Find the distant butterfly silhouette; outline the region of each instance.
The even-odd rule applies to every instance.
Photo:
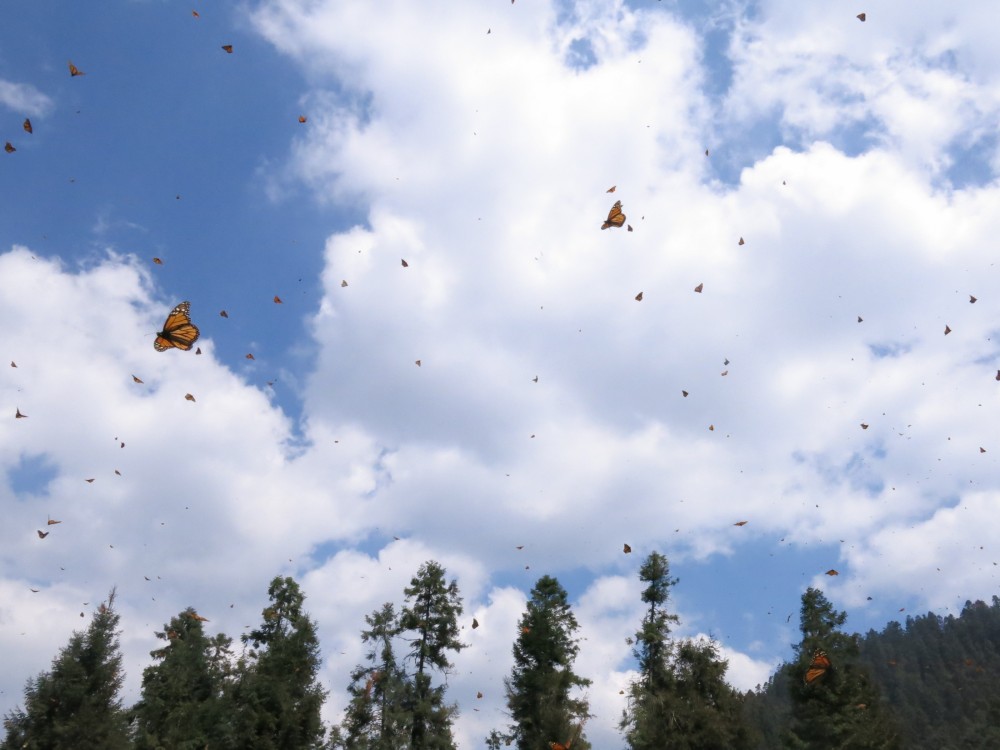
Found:
[[[233,46],[231,45],[222,45],[222,49],[226,52],[230,54],[232,54],[233,50]]]
[[[194,342],[199,338],[200,332],[190,319],[190,302],[184,301],[176,306],[168,316],[161,331],[157,333],[153,348],[161,352],[171,348],[176,348],[186,351],[191,349]]]
[[[624,225],[626,217],[622,210],[622,205],[621,201],[616,201],[609,213],[608,218],[601,227],[602,230],[612,227],[620,228]]]
[[[71,77],[76,76],[81,76],[86,74],[77,68],[72,62],[68,62],[68,67]]]
[[[25,118],[23,125],[23,129],[29,134],[33,133],[33,128],[29,118]]]
[[[812,660],[807,670],[804,678],[805,684],[810,685],[817,680],[824,676],[832,667],[832,665],[825,651],[821,650],[814,651]]]

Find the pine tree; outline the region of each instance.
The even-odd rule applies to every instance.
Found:
[[[159,748],[195,748],[232,746],[231,707],[224,692],[225,683],[230,671],[230,639],[221,634],[213,638],[206,636],[200,619],[192,608],[188,608],[172,619],[156,637],[166,642],[165,646],[149,653],[158,662],[144,669],[141,698],[133,710],[135,750],[155,750]]]
[[[648,605],[641,628],[636,635],[633,653],[639,664],[639,677],[629,688],[629,704],[620,723],[630,750],[707,750],[717,748],[740,748],[750,745],[750,735],[742,721],[742,703],[739,695],[723,681],[728,664],[719,657],[716,646],[712,642],[692,641],[675,641],[670,638],[670,625],[678,623],[678,617],[666,611],[670,590],[678,581],[670,576],[668,560],[662,555],[653,551],[640,568],[640,580],[648,584],[642,595],[642,601]]]
[[[362,631],[362,641],[371,646],[366,655],[367,665],[356,667],[351,676],[352,683],[348,690],[352,697],[345,713],[342,729],[346,734],[342,746],[348,750],[404,750],[408,747],[411,731],[408,717],[402,705],[407,693],[406,676],[396,660],[392,641],[399,632],[395,611],[392,603],[385,603],[381,610],[376,610],[365,618],[370,629]]]
[[[866,669],[859,664],[859,645],[857,637],[842,633],[839,629],[846,621],[846,613],[836,611],[820,590],[811,587],[803,594],[800,621],[803,638],[797,648],[799,655],[797,673],[803,677],[788,681],[792,704],[792,719],[784,744],[789,748],[872,750],[894,750],[901,747],[899,736]],[[807,684],[803,678],[817,650],[824,650],[831,665],[824,673]]]
[[[317,678],[321,662],[315,623],[302,610],[304,597],[293,578],[278,576],[271,583],[268,590],[271,605],[264,610],[261,626],[240,638],[250,648],[247,657],[240,661],[233,696],[237,706],[236,729],[237,747],[258,750],[304,750],[321,747],[325,729],[319,716],[325,693]]]
[[[566,592],[554,577],[544,576],[536,582],[519,625],[520,631],[513,648],[514,664],[511,674],[505,681],[507,704],[514,723],[505,735],[494,731],[486,741],[493,746],[499,746],[499,742],[516,742],[517,750],[547,750],[554,743],[569,746],[574,750],[587,750],[591,746],[582,733],[582,726],[588,716],[588,703],[586,699],[570,695],[576,690],[590,685],[591,681],[577,675],[572,668],[579,649],[576,634],[578,624],[571,610]]]
[[[115,591],[111,590],[106,603],[102,603],[94,614],[86,631],[73,633],[68,644],[53,661],[51,670],[29,680],[25,689],[25,710],[17,709],[4,718],[9,733],[2,746],[5,750],[26,747],[41,750],[72,748],[76,750],[117,750],[129,747],[125,714],[118,696],[123,680],[117,627],[121,618],[114,609]]]
[[[403,701],[410,719],[410,741],[412,750],[450,750],[455,747],[451,726],[458,707],[444,704],[445,685],[432,685],[431,670],[437,670],[446,675],[452,666],[448,658],[448,651],[459,651],[466,646],[459,641],[458,617],[462,614],[463,609],[456,581],[445,584],[445,570],[438,562],[428,561],[421,566],[409,587],[403,590],[407,601],[400,615],[400,631],[411,648],[406,658],[414,663],[415,670]]]

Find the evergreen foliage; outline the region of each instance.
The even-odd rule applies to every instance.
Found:
[[[716,646],[712,642],[694,641],[675,641],[670,638],[670,625],[678,623],[678,617],[666,610],[671,587],[678,581],[670,576],[668,560],[662,555],[653,551],[640,568],[640,580],[647,584],[641,599],[648,606],[640,628],[636,635],[633,653],[639,664],[639,677],[629,688],[629,702],[620,724],[630,750],[688,750],[720,748],[739,748],[749,746],[749,733],[742,720],[741,698],[724,680],[727,663],[719,657]]]
[[[304,598],[292,578],[275,578],[261,625],[243,637],[248,652],[235,664],[226,635],[208,636],[191,608],[176,615],[156,637],[163,642],[144,673],[141,699],[126,715],[118,697],[122,682],[114,592],[52,661],[51,669],[27,681],[23,706],[4,716],[5,737],[0,750],[32,748],[229,750],[293,748],[337,750],[451,750],[454,707],[444,703],[444,685],[433,685],[432,675],[450,671],[449,652],[461,649],[457,621],[462,609],[456,583],[446,584],[443,568],[430,561],[413,577],[401,615],[388,603],[365,618],[366,661],[351,673],[350,700],[342,727],[333,727],[325,745],[319,711],[325,694],[316,679],[320,663],[314,623],[302,611]],[[673,584],[666,559],[654,552],[639,570],[646,610],[632,650],[640,668],[621,724],[629,748],[756,748],[915,749],[1000,748],[1000,693],[994,675],[1000,671],[1000,600],[967,602],[960,616],[917,615],[862,637],[841,632],[846,620],[817,589],[808,589],[802,598],[801,636],[793,663],[781,665],[768,682],[742,697],[723,683],[726,667],[713,642],[670,639],[670,629],[678,619],[666,609]],[[515,724],[486,738],[488,750],[511,747],[550,750],[555,742],[577,750],[591,747],[582,733],[588,703],[573,692],[590,683],[571,671],[577,652],[577,624],[559,581],[547,576],[536,582],[514,645],[515,666],[506,682],[508,706]],[[808,686],[803,678],[817,647],[828,653],[832,669]],[[408,647],[401,662],[395,654],[400,643]],[[423,721],[423,733],[415,738],[415,722]]]
[[[506,733],[493,732],[486,741],[497,747],[502,740],[505,744],[516,743],[517,750],[547,750],[553,742],[572,746],[573,750],[587,750],[591,746],[582,735],[582,726],[588,716],[588,701],[571,695],[576,690],[590,685],[591,681],[576,675],[572,667],[579,650],[576,634],[578,624],[571,610],[566,592],[555,578],[543,575],[533,588],[524,614],[519,623],[519,633],[513,648],[514,664],[511,674],[505,681],[507,704],[514,723]]]
[[[804,676],[815,652],[820,649],[826,652],[832,665],[823,676],[808,684],[802,679],[788,682],[792,702],[791,721],[785,736],[785,746],[792,748],[850,748],[854,750],[894,750],[900,747],[899,735],[883,706],[877,687],[872,683],[868,671],[859,661],[859,638],[839,632],[846,619],[846,613],[836,611],[821,591],[810,587],[803,595],[800,616],[800,627],[803,638],[798,646],[800,674]]]
[[[341,729],[347,736],[341,741],[345,750],[405,750],[409,745],[411,727],[408,714],[404,711],[403,702],[408,690],[406,676],[396,659],[392,640],[400,633],[394,606],[386,602],[381,609],[365,617],[368,629],[362,631],[362,641],[369,645],[365,665],[359,665],[351,674],[352,682],[348,689],[351,697]]]
[[[231,639],[221,634],[213,638],[206,636],[201,622],[191,607],[171,619],[162,632],[154,633],[165,645],[149,654],[159,662],[144,669],[141,699],[132,709],[134,746],[138,750],[156,750],[160,748],[175,748],[179,750],[200,750],[205,747],[220,748],[233,747],[232,707],[225,691],[227,679],[231,671]]]
[[[115,593],[112,589],[106,603],[102,603],[95,612],[87,629],[73,634],[68,643],[53,661],[51,669],[28,681],[25,690],[25,707],[9,713],[3,722],[8,731],[2,749],[27,748],[34,750],[60,750],[66,748],[77,750],[116,750],[130,746],[125,715],[118,695],[124,678],[121,668],[118,625],[120,617],[114,608]]]
[[[404,591],[406,602],[400,615],[399,632],[410,647],[406,659],[413,663],[415,668],[402,703],[409,716],[410,728],[410,747],[414,750],[450,750],[455,747],[451,727],[458,707],[444,703],[445,685],[433,685],[431,671],[439,671],[446,676],[452,666],[447,653],[461,651],[465,646],[459,639],[458,617],[462,614],[463,608],[456,581],[445,583],[445,569],[434,560],[423,563],[409,586]]]
[[[317,681],[321,660],[315,623],[302,611],[304,596],[293,578],[273,578],[268,590],[271,605],[263,610],[263,620],[260,626],[240,638],[250,648],[246,657],[240,660],[232,695],[238,709],[235,718],[237,747],[258,750],[304,750],[321,747],[325,731],[319,713],[326,693]]]

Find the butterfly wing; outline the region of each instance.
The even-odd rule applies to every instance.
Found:
[[[819,650],[814,653],[814,655],[805,676],[805,682],[808,686],[825,675],[832,665],[825,651]]]
[[[616,201],[609,213],[607,220],[604,223],[601,228],[602,230],[611,227],[616,227],[620,228],[624,225],[626,217],[623,213],[621,201]]]
[[[195,341],[199,338],[200,332],[190,319],[190,302],[186,301],[177,305],[168,316],[161,331],[157,333],[154,343],[154,348],[158,351],[165,351],[170,348],[176,348],[187,351],[191,349]]]

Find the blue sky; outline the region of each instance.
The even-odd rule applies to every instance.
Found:
[[[365,615],[400,594],[422,561],[436,558],[459,580],[471,629],[448,690],[462,711],[455,732],[466,749],[504,722],[502,686],[526,593],[541,574],[556,575],[570,592],[583,630],[578,672],[593,679],[588,737],[612,748],[631,666],[625,641],[641,620],[637,566],[654,549],[671,559],[681,636],[712,635],[729,658],[732,684],[752,688],[792,651],[802,590],[818,584],[861,632],[928,609],[945,614],[996,592],[998,291],[993,245],[1000,232],[997,177],[1000,52],[989,36],[997,11],[985,0],[950,8],[885,0],[860,8],[792,2],[403,2],[275,0],[188,8],[160,2],[121,2],[94,9],[15,2],[0,30],[0,139],[17,150],[0,154],[0,301],[4,365],[0,550],[0,710],[8,710],[107,590],[118,586],[130,701],[160,626],[187,605],[232,636],[259,618],[271,576],[291,573],[302,583],[323,638],[328,720],[338,720]],[[153,351],[153,334],[176,302],[190,300],[203,354]],[[635,231],[598,229],[617,198]],[[39,540],[47,516],[64,521]]]

